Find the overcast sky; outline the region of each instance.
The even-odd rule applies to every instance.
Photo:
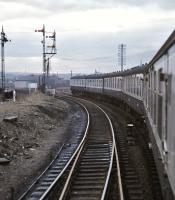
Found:
[[[57,35],[57,54],[52,60],[51,71],[61,73],[70,73],[71,69],[75,73],[92,73],[96,70],[102,72],[107,72],[119,70],[118,63],[117,52],[118,44],[122,43],[126,44],[126,62],[127,66],[124,68],[129,68],[145,62],[149,62],[174,29],[175,15],[175,0],[122,0],[43,0],[0,0],[1,13],[0,14],[0,25],[3,25],[6,33],[11,42],[7,43],[5,48],[6,58],[6,71],[17,72],[41,72],[42,68],[42,46],[41,42],[43,34],[34,32],[35,29],[41,29],[44,23],[46,27],[46,31],[53,31],[55,28]]]

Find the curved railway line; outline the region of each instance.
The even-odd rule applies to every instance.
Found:
[[[160,184],[159,178],[153,155],[152,148],[150,148],[149,143],[148,135],[146,126],[143,118],[134,117],[121,109],[120,106],[116,106],[106,102],[92,99],[90,100],[96,103],[101,106],[109,116],[112,122],[115,134],[116,143],[118,150],[119,160],[121,171],[121,176],[123,187],[124,198],[128,200],[163,200]],[[112,187],[110,191],[111,195],[110,199],[115,199],[116,193],[112,194],[115,187]],[[112,184],[113,186],[115,183],[115,179]],[[129,126],[132,125],[132,127]]]
[[[117,150],[115,140],[113,127],[110,119],[103,109],[93,103],[92,103],[83,100],[83,104],[85,104],[90,114],[90,129],[88,135],[77,156],[71,169],[63,190],[59,199],[61,200],[66,199],[77,200],[81,199],[82,200],[88,199],[95,200],[100,199],[102,200],[107,198],[107,192],[109,188],[109,183],[110,177],[112,173],[112,169],[115,161],[117,164],[117,170],[116,172],[118,176],[117,183],[118,188],[117,192],[120,200],[124,200],[123,194],[119,163]]]
[[[86,113],[87,117],[87,123],[83,137],[75,133],[74,137],[76,138],[68,148],[63,147],[59,154],[56,158],[39,178],[34,183],[24,195],[18,200],[49,200],[97,200],[102,200],[106,199],[115,200],[143,200],[152,199],[157,200],[162,198],[158,177],[153,157],[148,148],[145,152],[150,164],[149,172],[151,177],[147,184],[151,183],[151,189],[144,184],[141,180],[136,169],[135,163],[132,162],[130,157],[131,155],[129,151],[132,150],[127,146],[131,143],[135,143],[134,138],[131,141],[126,139],[124,134],[119,130],[121,124],[117,125],[118,121],[117,117],[115,116],[116,112],[112,110],[107,106],[98,103],[98,105],[90,101],[84,99],[64,97],[64,101],[72,101],[82,106]]]
[[[55,159],[48,167],[19,200],[29,199],[31,200],[60,199],[88,199],[94,200],[97,199],[106,199],[107,197],[113,166],[117,166],[117,182],[118,180],[117,189],[117,196],[121,197],[119,199],[123,200],[123,194],[120,171],[118,155],[115,140],[113,128],[111,121],[107,114],[98,106],[93,103],[85,101],[74,99],[74,101],[83,107],[86,112],[87,116],[87,125],[85,130],[84,135],[79,145],[75,144],[71,144],[69,148],[61,150],[59,154]],[[80,139],[80,135],[76,135],[76,138]],[[71,99],[66,99],[69,101]]]
[[[24,200],[28,199],[33,200],[43,199],[50,194],[55,186],[61,187],[62,182],[64,182],[65,175],[69,169],[69,165],[70,167],[74,158],[74,157],[78,151],[82,144],[86,136],[89,126],[89,115],[85,107],[84,106],[79,104],[86,113],[87,122],[85,128],[81,127],[79,127],[80,131],[77,131],[76,134],[72,134],[70,138],[66,144],[62,145],[62,146],[57,154],[53,160],[49,165],[42,173],[32,184],[27,190],[18,200]],[[84,134],[82,134],[82,129],[84,129]]]

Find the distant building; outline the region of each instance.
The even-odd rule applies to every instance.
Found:
[[[16,95],[17,99],[24,98],[26,97],[26,95],[32,94],[31,93],[36,91],[38,87],[38,84],[36,83],[31,83],[30,81],[22,80],[15,80],[14,83],[14,88],[16,92]]]
[[[36,83],[28,83],[29,92],[33,90],[36,91],[38,87],[38,84]]]
[[[24,80],[16,80],[14,83],[15,89],[18,89],[16,90],[21,89],[27,89],[28,87],[29,82]]]
[[[36,90],[38,86],[38,84],[36,83],[32,83],[28,81],[24,80],[16,80],[14,83],[15,89],[35,89]]]

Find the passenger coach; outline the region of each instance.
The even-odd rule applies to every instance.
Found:
[[[159,174],[160,179],[164,190],[164,196],[169,196],[168,188],[169,185],[175,197],[175,120],[175,30],[167,40],[150,62],[146,65],[138,66],[122,72],[117,72],[105,74],[99,74],[83,76],[76,76],[71,78],[71,87],[72,93],[84,93],[89,92],[95,94],[107,95],[115,98],[126,104],[140,114],[146,116],[155,159]],[[166,174],[168,178],[167,180],[165,174]]]

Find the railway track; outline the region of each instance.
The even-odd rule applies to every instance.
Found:
[[[81,104],[86,111],[87,115],[87,124],[84,136],[79,145],[72,145],[60,156],[58,160],[56,159],[31,187],[26,194],[19,199],[21,200],[28,199],[32,200],[59,199],[59,200],[66,199],[88,200],[107,199],[112,171],[115,164],[116,169],[117,185],[116,196],[118,196],[120,200],[124,200],[121,178],[118,155],[115,140],[113,128],[111,121],[107,114],[98,106],[91,102],[83,101],[78,100],[78,104]],[[80,138],[79,134],[77,137]]]
[[[153,158],[150,155],[150,150],[146,148],[143,153],[151,167],[145,165],[148,169],[148,173],[152,176],[146,184],[143,184],[136,165],[131,158],[130,148],[129,146],[135,145],[136,141],[135,138],[130,136],[130,133],[123,133],[120,129],[121,124],[117,122],[120,121],[115,111],[108,107],[102,104],[96,104],[86,100],[74,98],[70,98],[64,97],[64,101],[73,101],[83,107],[87,114],[87,124],[83,139],[77,134],[74,135],[78,138],[76,145],[74,143],[65,148],[58,160],[53,162],[43,174],[31,188],[35,188],[31,191],[19,200],[27,199],[34,200],[47,200],[45,199],[54,200],[91,200],[104,199],[117,200],[115,199],[124,200],[152,200],[150,199],[158,200],[162,199],[159,182]],[[147,184],[150,184],[147,189]],[[112,121],[114,125],[113,129]]]
[[[110,180],[114,163],[116,161],[117,165],[117,169],[116,173],[118,178],[117,181],[117,186],[116,196],[118,195],[118,199],[123,200],[123,194],[120,171],[118,156],[114,135],[113,127],[109,117],[100,107],[92,103],[83,100],[83,104],[85,104],[90,114],[90,129],[87,138],[79,152],[70,171],[69,175],[60,196],[59,200],[67,199],[76,200],[95,200],[99,199],[103,200],[108,198],[109,180]]]
[[[57,154],[53,160],[46,169],[42,172],[40,176],[36,178],[29,188],[26,191],[18,200],[24,200],[28,199],[29,200],[33,200],[44,199],[47,194],[50,193],[58,182],[60,183],[64,182],[64,177],[75,156],[84,140],[86,136],[88,128],[89,128],[89,115],[85,107],[79,104],[78,105],[82,107],[86,114],[86,117],[82,117],[81,122],[82,123],[83,120],[87,119],[87,121],[86,125],[82,124],[79,126],[79,130],[74,134],[75,133],[72,133],[70,139],[64,144],[62,146]],[[80,122],[77,121],[77,117],[76,116],[73,120],[72,118],[72,123],[79,123],[80,125]],[[74,102],[70,102],[68,103],[72,103]]]
[[[98,102],[98,105],[100,105],[110,117],[113,123],[115,134],[116,143],[118,148],[119,160],[121,171],[121,176],[122,182],[124,186],[123,188],[124,194],[125,199],[130,200],[159,200],[163,199],[158,175],[152,151],[149,147],[148,143],[148,139],[144,133],[146,128],[144,123],[142,122],[141,126],[137,123],[133,117],[128,120],[128,117],[123,117],[122,113],[119,108],[115,110],[115,107],[103,102]],[[140,156],[135,159],[133,154],[137,154],[139,150]],[[128,124],[134,127],[127,127]]]

